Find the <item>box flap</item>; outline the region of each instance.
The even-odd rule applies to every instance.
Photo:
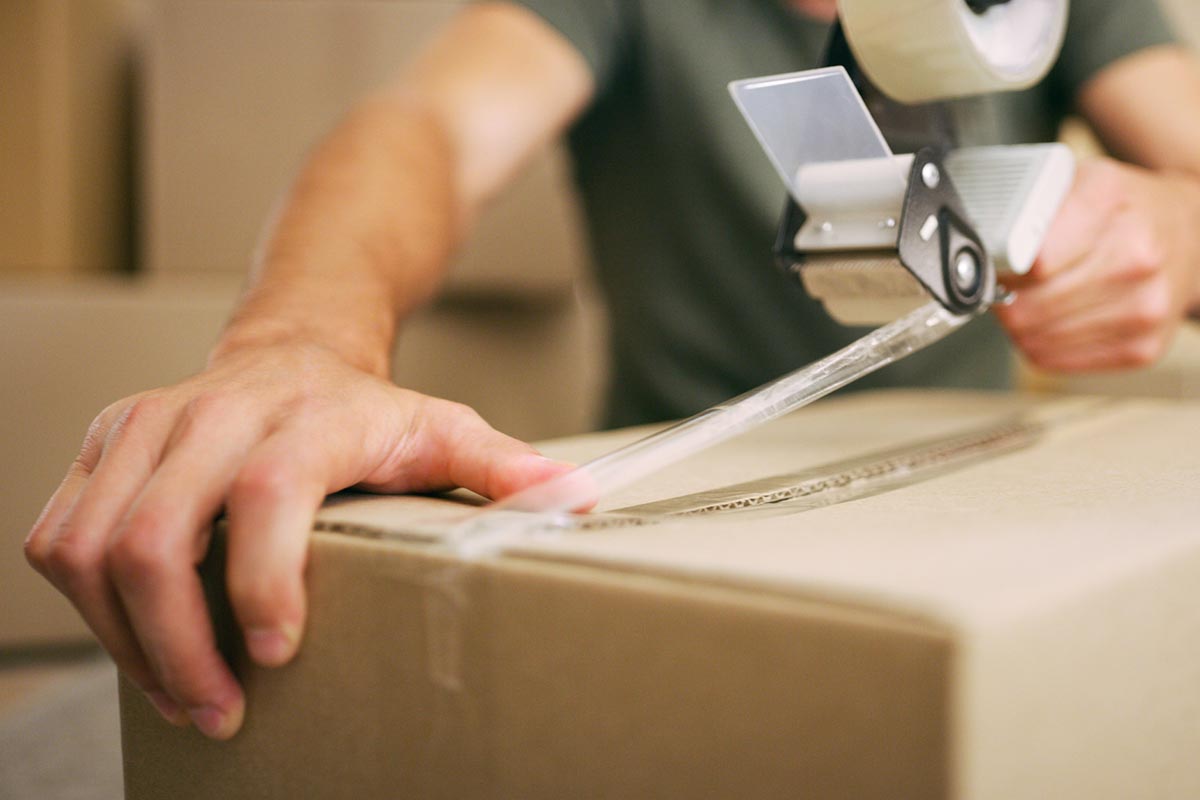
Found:
[[[506,556],[592,565],[879,608],[948,625],[973,627],[1010,616],[1200,547],[1200,499],[1192,489],[1200,479],[1200,459],[1191,448],[1178,447],[1179,430],[1200,430],[1200,405],[1146,401],[1051,400],[969,393],[887,392],[828,401],[714,449],[605,500],[601,512],[863,457],[916,443],[1012,423],[1014,415],[1044,426],[1028,448],[999,448],[995,456],[898,489],[797,513],[762,514],[733,511],[666,519],[654,525],[591,530],[533,539],[506,550]],[[374,498],[337,501],[320,514],[325,528],[355,527],[412,539],[415,518],[427,523],[463,512],[430,499]],[[552,443],[543,448],[554,456],[584,460],[636,437],[641,432],[617,432]]]

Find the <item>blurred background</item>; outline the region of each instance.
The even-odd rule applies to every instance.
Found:
[[[177,380],[199,369],[239,291],[260,226],[306,149],[365,90],[387,79],[430,31],[454,11],[456,0],[390,2],[366,0],[1,0],[0,5],[0,437],[0,510],[0,797],[120,797],[119,756],[111,677],[72,609],[24,564],[20,543],[75,453],[90,420],[102,407],[128,394]],[[405,326],[396,350],[395,379],[404,386],[471,404],[500,430],[531,440],[588,430],[603,377],[603,315],[588,284],[586,249],[562,151],[546,153],[510,192],[498,200],[458,258],[444,295]],[[1022,371],[1027,390],[1200,397],[1200,333],[1191,325],[1162,365],[1132,374],[1067,378]],[[1200,2],[1161,0],[1193,42],[1200,42]],[[1098,149],[1085,127],[1073,121],[1063,137],[1083,153]]]

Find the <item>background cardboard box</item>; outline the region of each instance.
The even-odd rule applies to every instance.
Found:
[[[3,99],[3,132],[0,141],[0,275],[108,271],[131,267],[130,134],[136,0],[5,0],[0,5],[0,95]]]
[[[149,287],[112,278],[60,283],[6,281],[0,288],[0,368],[6,380],[0,381],[0,441],[4,441],[6,457],[0,465],[0,507],[5,513],[0,535],[0,648],[46,645],[89,638],[88,630],[70,604],[24,561],[21,543],[77,452],[90,421],[108,404],[133,393],[186,377],[200,367],[234,297],[230,287],[196,285],[174,289]]]
[[[237,659],[249,700],[246,728],[227,744],[165,725],[136,692],[123,688],[123,740],[128,798],[410,797],[507,798],[615,797],[1028,798],[1176,798],[1200,796],[1200,602],[1199,460],[1179,432],[1200,430],[1200,405],[1157,402],[1038,401],[1003,395],[903,391],[826,401],[605,498],[603,511],[786,473],[792,486],[825,475],[824,493],[850,491],[854,501],[825,505],[813,485],[787,513],[728,512],[684,516],[650,525],[526,537],[466,567],[439,543],[436,520],[449,514],[445,502],[418,498],[340,498],[320,516],[308,574],[311,614],[305,647],[292,665],[260,671]],[[582,460],[637,435],[625,432],[550,444],[547,452]]]

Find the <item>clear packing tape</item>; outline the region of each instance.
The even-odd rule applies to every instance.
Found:
[[[833,354],[767,384],[593,460],[551,480],[530,487],[506,499],[452,518],[440,515],[412,527],[418,533],[426,528],[441,545],[444,558],[423,576],[428,672],[439,694],[435,711],[435,738],[450,741],[467,733],[460,729],[472,716],[467,707],[471,701],[464,655],[467,628],[478,609],[472,608],[472,566],[481,560],[500,555],[534,539],[552,538],[587,528],[588,515],[575,513],[591,507],[598,499],[695,454],[798,409],[938,341],[965,325],[974,316],[953,314],[934,301],[899,319],[875,330]],[[831,487],[820,475],[806,478],[787,488],[786,497],[832,488],[860,494],[887,487],[909,471],[911,465],[899,471],[875,467],[853,473],[843,484]],[[670,516],[653,507],[642,510],[663,519]],[[964,449],[968,455],[980,447],[975,443]],[[611,525],[614,516],[600,515]],[[841,497],[836,490],[828,498]],[[693,513],[684,508],[674,513]]]
[[[530,487],[502,501],[487,506],[455,526],[443,540],[456,557],[467,561],[499,552],[532,530],[570,529],[574,512],[590,508],[598,499],[692,455],[798,409],[947,336],[973,317],[953,314],[934,301],[899,319],[875,330],[833,354],[734,399],[708,409],[663,430],[600,457],[554,479]]]

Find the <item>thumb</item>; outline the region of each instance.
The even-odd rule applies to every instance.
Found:
[[[468,406],[427,397],[417,414],[409,443],[410,460],[404,475],[395,476],[384,485],[371,488],[415,490],[435,490],[462,487],[494,500],[502,498],[526,488],[552,479],[573,469],[573,465],[543,457],[530,445],[496,430]]]

